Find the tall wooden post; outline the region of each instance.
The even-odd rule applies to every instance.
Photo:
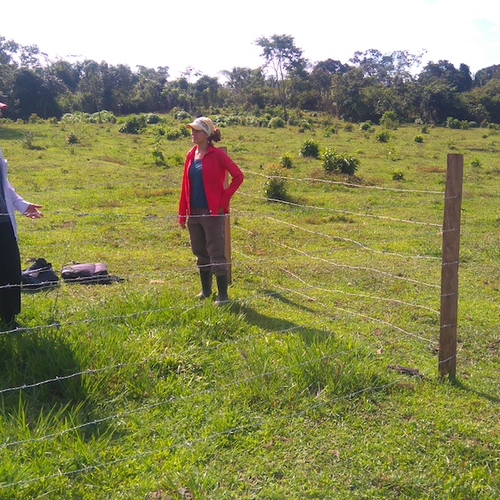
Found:
[[[463,154],[448,154],[447,161],[447,167],[445,197],[443,229],[442,258],[441,287],[440,330],[439,353],[439,374],[441,378],[448,376],[451,380],[455,379],[456,373],[457,318],[458,308],[458,278],[461,206],[462,194],[463,164]]]
[[[225,254],[227,262],[227,271],[228,283],[231,284],[232,280],[232,275],[231,252],[231,246],[230,223],[230,217],[229,212],[225,218],[224,236],[225,234]],[[229,177],[227,171],[226,174],[224,184],[224,188],[227,188],[229,184]],[[227,153],[227,147],[221,147],[222,150]]]

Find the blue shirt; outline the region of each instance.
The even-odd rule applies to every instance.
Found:
[[[208,205],[206,197],[202,174],[202,160],[198,160],[194,159],[189,169],[190,193],[190,206],[194,208],[208,208]]]

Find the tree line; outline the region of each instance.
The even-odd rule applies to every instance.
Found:
[[[446,59],[420,66],[423,54],[412,54],[407,51],[396,51],[385,55],[375,49],[355,53],[347,63],[329,59],[311,64],[290,35],[272,35],[254,41],[262,50],[263,65],[257,68],[238,67],[220,71],[220,78],[203,75],[190,66],[176,79],[169,79],[169,67],[148,68],[140,65],[134,71],[127,65],[116,65],[90,60],[75,62],[59,59],[53,62],[36,45],[24,46],[0,36],[0,99],[10,104],[4,116],[13,119],[27,119],[34,114],[45,119],[75,112],[95,113],[106,110],[118,115],[146,113],[166,113],[178,108],[192,114],[208,113],[220,108],[231,109],[237,112],[258,114],[271,108],[278,111],[286,122],[289,110],[320,111],[347,121],[377,123],[386,111],[395,114],[400,122],[444,123],[450,118],[464,122],[500,124],[500,64],[485,68],[472,75],[468,65],[460,64],[458,68]]]

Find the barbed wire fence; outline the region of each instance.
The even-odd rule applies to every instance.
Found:
[[[315,213],[329,213],[422,228],[424,233],[399,236],[385,235],[383,242],[374,244],[349,236],[342,236],[319,230],[307,222],[302,224],[285,220],[279,209],[273,214],[234,210],[231,216],[237,220],[232,226],[233,240],[231,266],[241,274],[251,276],[255,283],[264,283],[256,290],[238,286],[245,294],[237,299],[242,305],[258,310],[274,297],[293,297],[309,308],[307,321],[277,330],[264,329],[258,332],[187,349],[178,355],[193,356],[230,346],[243,350],[243,346],[258,339],[274,337],[285,338],[311,327],[311,315],[330,332],[332,323],[340,318],[358,318],[362,323],[390,329],[398,336],[420,342],[433,352],[439,352],[436,340],[436,326],[441,313],[437,306],[443,286],[438,279],[441,257],[435,255],[411,254],[388,250],[392,243],[396,247],[401,238],[430,239],[435,248],[443,225],[436,221],[421,221],[405,218],[273,200],[278,205]],[[133,416],[146,415],[148,411],[169,407],[187,399],[195,401],[225,393],[235,387],[266,380],[305,365],[317,365],[334,358],[352,354],[366,347],[355,346],[348,349],[312,357],[301,362],[239,378],[227,384],[195,388],[189,395],[169,396],[150,403],[145,396],[143,403],[132,409],[115,412],[68,426],[61,430],[40,435],[36,431],[24,439],[12,440],[7,436],[0,446],[4,453],[40,443],[56,440],[66,435],[75,436],[86,429],[122,422]],[[112,460],[105,460],[69,470],[59,470],[35,477],[0,482],[0,490],[24,486],[37,482],[86,473],[180,448],[267,425],[271,419],[290,420],[341,400],[349,400],[363,393],[382,391],[405,380],[405,371],[402,375],[387,383],[374,384],[334,397],[325,397],[303,409],[270,416],[260,415],[252,421],[235,425],[222,431],[178,441],[170,446],[124,454]],[[79,311],[80,319],[63,319],[0,333],[0,337],[14,338],[44,331],[54,331],[60,334],[72,326],[95,324],[112,325],[118,321],[139,320],[167,314],[179,317],[206,304],[182,302],[174,306],[140,309],[130,314],[85,316],[85,310]],[[0,389],[0,397],[83,378],[91,385],[93,378],[105,373],[119,376],[120,370],[138,368],[165,361],[172,354],[152,349],[149,355],[136,360],[104,364]],[[174,285],[192,281],[194,266],[178,264],[189,252],[186,246],[179,260],[158,270],[146,270],[125,275],[123,288],[140,284]],[[374,278],[403,284],[414,288],[413,301],[360,290]],[[432,318],[427,328],[414,331],[392,319],[398,314],[386,311],[385,307],[406,307]],[[111,220],[115,223],[145,221],[144,215],[105,212],[88,214],[71,211],[58,211],[53,214],[74,220],[89,217]],[[401,259],[425,264],[423,269],[415,268],[417,276],[411,276],[408,268],[398,272],[377,267],[385,259]],[[65,307],[75,308],[70,299],[65,305],[66,284],[48,292],[53,296],[51,318],[56,318]],[[258,227],[265,222],[277,228],[278,238],[260,245],[262,237]],[[167,215],[148,219],[152,224],[167,226],[167,231],[176,226],[176,216]],[[69,261],[75,223],[70,223],[64,259]],[[359,300],[360,307],[348,306],[333,296]],[[239,196],[260,202],[269,200],[242,191]],[[382,189],[377,187],[337,183],[353,189]],[[432,378],[432,370],[427,369],[416,373],[424,378]],[[445,194],[437,191],[408,191],[433,196]],[[346,289],[344,285],[347,279],[362,285]],[[450,356],[440,355],[439,366],[450,362]],[[293,179],[297,182],[327,182],[321,179]],[[352,262],[361,252],[364,256],[359,264]],[[347,252],[350,256],[347,264],[342,258]],[[330,248],[334,243],[340,246],[335,252]],[[276,269],[280,269],[280,279],[276,280]],[[120,288],[114,288],[112,294],[120,294]],[[342,271],[336,282],[335,271]],[[404,369],[395,359],[394,366]],[[379,349],[378,336],[374,348]],[[270,250],[261,250],[266,244]]]

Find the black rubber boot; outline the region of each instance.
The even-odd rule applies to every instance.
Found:
[[[229,302],[228,293],[228,279],[227,275],[216,276],[217,285],[218,291],[218,295],[217,300],[213,303],[217,306]]]
[[[209,298],[212,294],[212,271],[200,270],[200,278],[202,286],[202,291],[198,294],[197,298],[202,299]]]

